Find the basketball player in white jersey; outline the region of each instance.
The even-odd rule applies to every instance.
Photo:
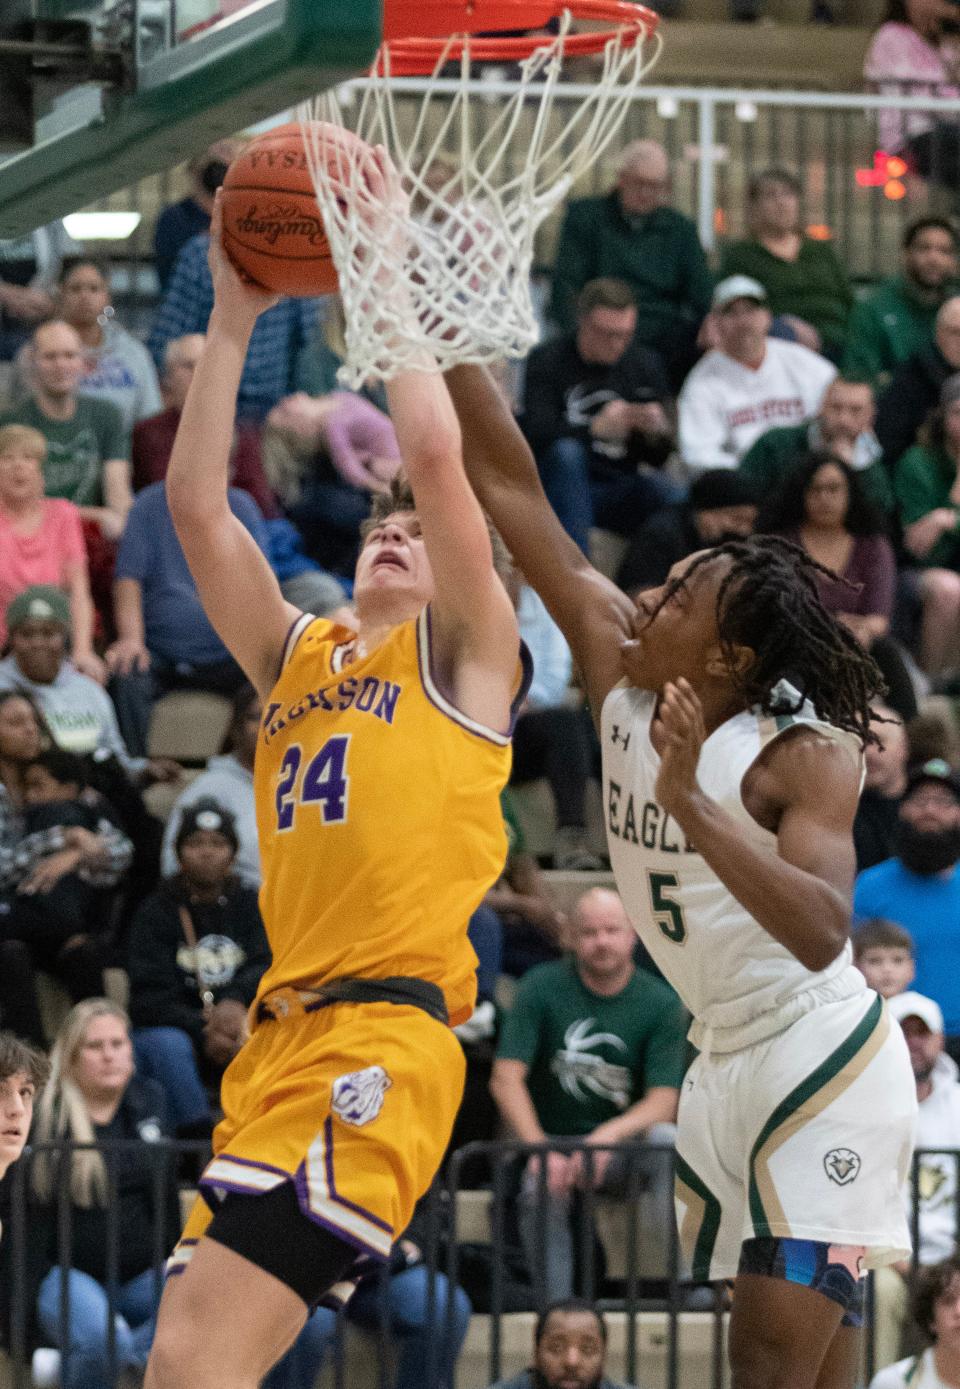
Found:
[[[674,566],[666,584],[631,601],[595,570],[561,528],[542,491],[532,456],[489,376],[479,367],[457,367],[446,376],[461,423],[467,468],[483,505],[564,632],[583,676],[602,740],[605,814],[611,860],[619,891],[643,942],[694,1016],[691,1038],[701,1052],[684,1081],[679,1110],[677,1206],[683,1244],[697,1279],[736,1279],[729,1342],[733,1389],[850,1389],[855,1381],[863,1270],[907,1257],[909,1238],[900,1192],[912,1151],[916,1093],[902,1035],[853,964],[848,939],[854,864],[851,828],[860,789],[862,750],[880,677],[868,657],[818,602],[814,562],[793,544],[769,536],[721,545]]]

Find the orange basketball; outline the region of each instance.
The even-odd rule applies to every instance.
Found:
[[[334,293],[339,285],[316,196],[299,123],[287,123],[255,137],[230,164],[221,195],[223,218],[223,244],[233,263],[261,287],[284,295],[304,297]],[[332,152],[338,144],[350,146],[362,143],[352,133],[328,124],[324,130]]]

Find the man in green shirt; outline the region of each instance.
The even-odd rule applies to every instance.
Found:
[[[589,1185],[613,1193],[622,1189],[633,1162],[647,1182],[661,1239],[673,1220],[670,1149],[685,1058],[686,1015],[672,988],[633,965],[635,937],[617,893],[598,887],[578,901],[572,923],[573,957],[533,968],[520,982],[514,1005],[504,1023],[490,1087],[507,1126],[525,1143],[545,1143],[554,1138],[579,1141],[571,1152],[561,1144],[546,1156],[543,1175],[537,1154],[527,1161],[520,1198],[520,1229],[531,1269],[547,1300],[571,1295],[574,1285],[576,1196]],[[660,1149],[614,1151],[617,1146],[643,1139]],[[598,1150],[586,1155],[582,1143]]]
[[[845,375],[871,382],[878,390],[887,385],[895,368],[934,341],[936,317],[941,305],[954,293],[957,274],[957,232],[948,220],[933,215],[915,220],[906,227],[902,243],[902,273],[883,282],[873,293],[856,304],[850,319],[843,367]]]
[[[787,475],[812,452],[827,452],[840,458],[856,471],[868,497],[884,516],[892,514],[894,503],[892,486],[873,427],[875,415],[875,401],[870,384],[837,377],[827,388],[818,415],[798,425],[772,429],[761,435],[743,457],[738,469],[754,487],[759,501],[763,502],[778,489]]]
[[[621,156],[616,185],[607,195],[573,200],[567,208],[556,255],[548,315],[563,331],[572,332],[577,322],[576,304],[580,292],[588,282],[608,276],[628,282],[637,302],[636,342],[661,354],[675,388],[694,359],[696,334],[710,307],[712,280],[694,222],[666,204],[670,186],[668,159],[663,148],[651,139],[631,143]]]
[[[31,397],[0,415],[0,426],[12,423],[30,426],[43,434],[47,442],[47,457],[44,465],[45,495],[66,499],[77,505],[85,519],[96,521],[106,539],[119,539],[132,500],[128,442],[120,409],[110,402],[80,394],[84,367],[82,345],[76,331],[64,321],[53,320],[39,326],[32,336],[29,354]]]

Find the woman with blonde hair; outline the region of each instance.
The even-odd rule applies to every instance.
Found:
[[[52,1048],[50,1080],[38,1104],[32,1137],[35,1154],[31,1171],[31,1245],[43,1255],[35,1311],[44,1343],[60,1349],[62,1389],[106,1389],[115,1382],[115,1370],[144,1368],[152,1341],[163,1272],[158,1261],[170,1250],[178,1232],[179,1213],[173,1153],[161,1143],[168,1133],[163,1092],[154,1082],[136,1075],[127,1014],[116,1003],[100,997],[79,1003],[69,1013]],[[69,1264],[61,1267],[61,1232],[69,1229]],[[113,1316],[115,1365],[111,1365],[109,1319]],[[67,1342],[61,1341],[64,1311],[67,1319]]]

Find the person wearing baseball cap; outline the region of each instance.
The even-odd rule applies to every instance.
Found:
[[[678,400],[680,452],[687,467],[696,475],[710,468],[735,468],[752,444],[769,428],[799,424],[817,413],[827,387],[836,375],[836,367],[819,355],[797,343],[769,337],[773,321],[765,289],[757,279],[737,273],[720,280],[713,293],[711,323],[716,342],[689,373]]]

